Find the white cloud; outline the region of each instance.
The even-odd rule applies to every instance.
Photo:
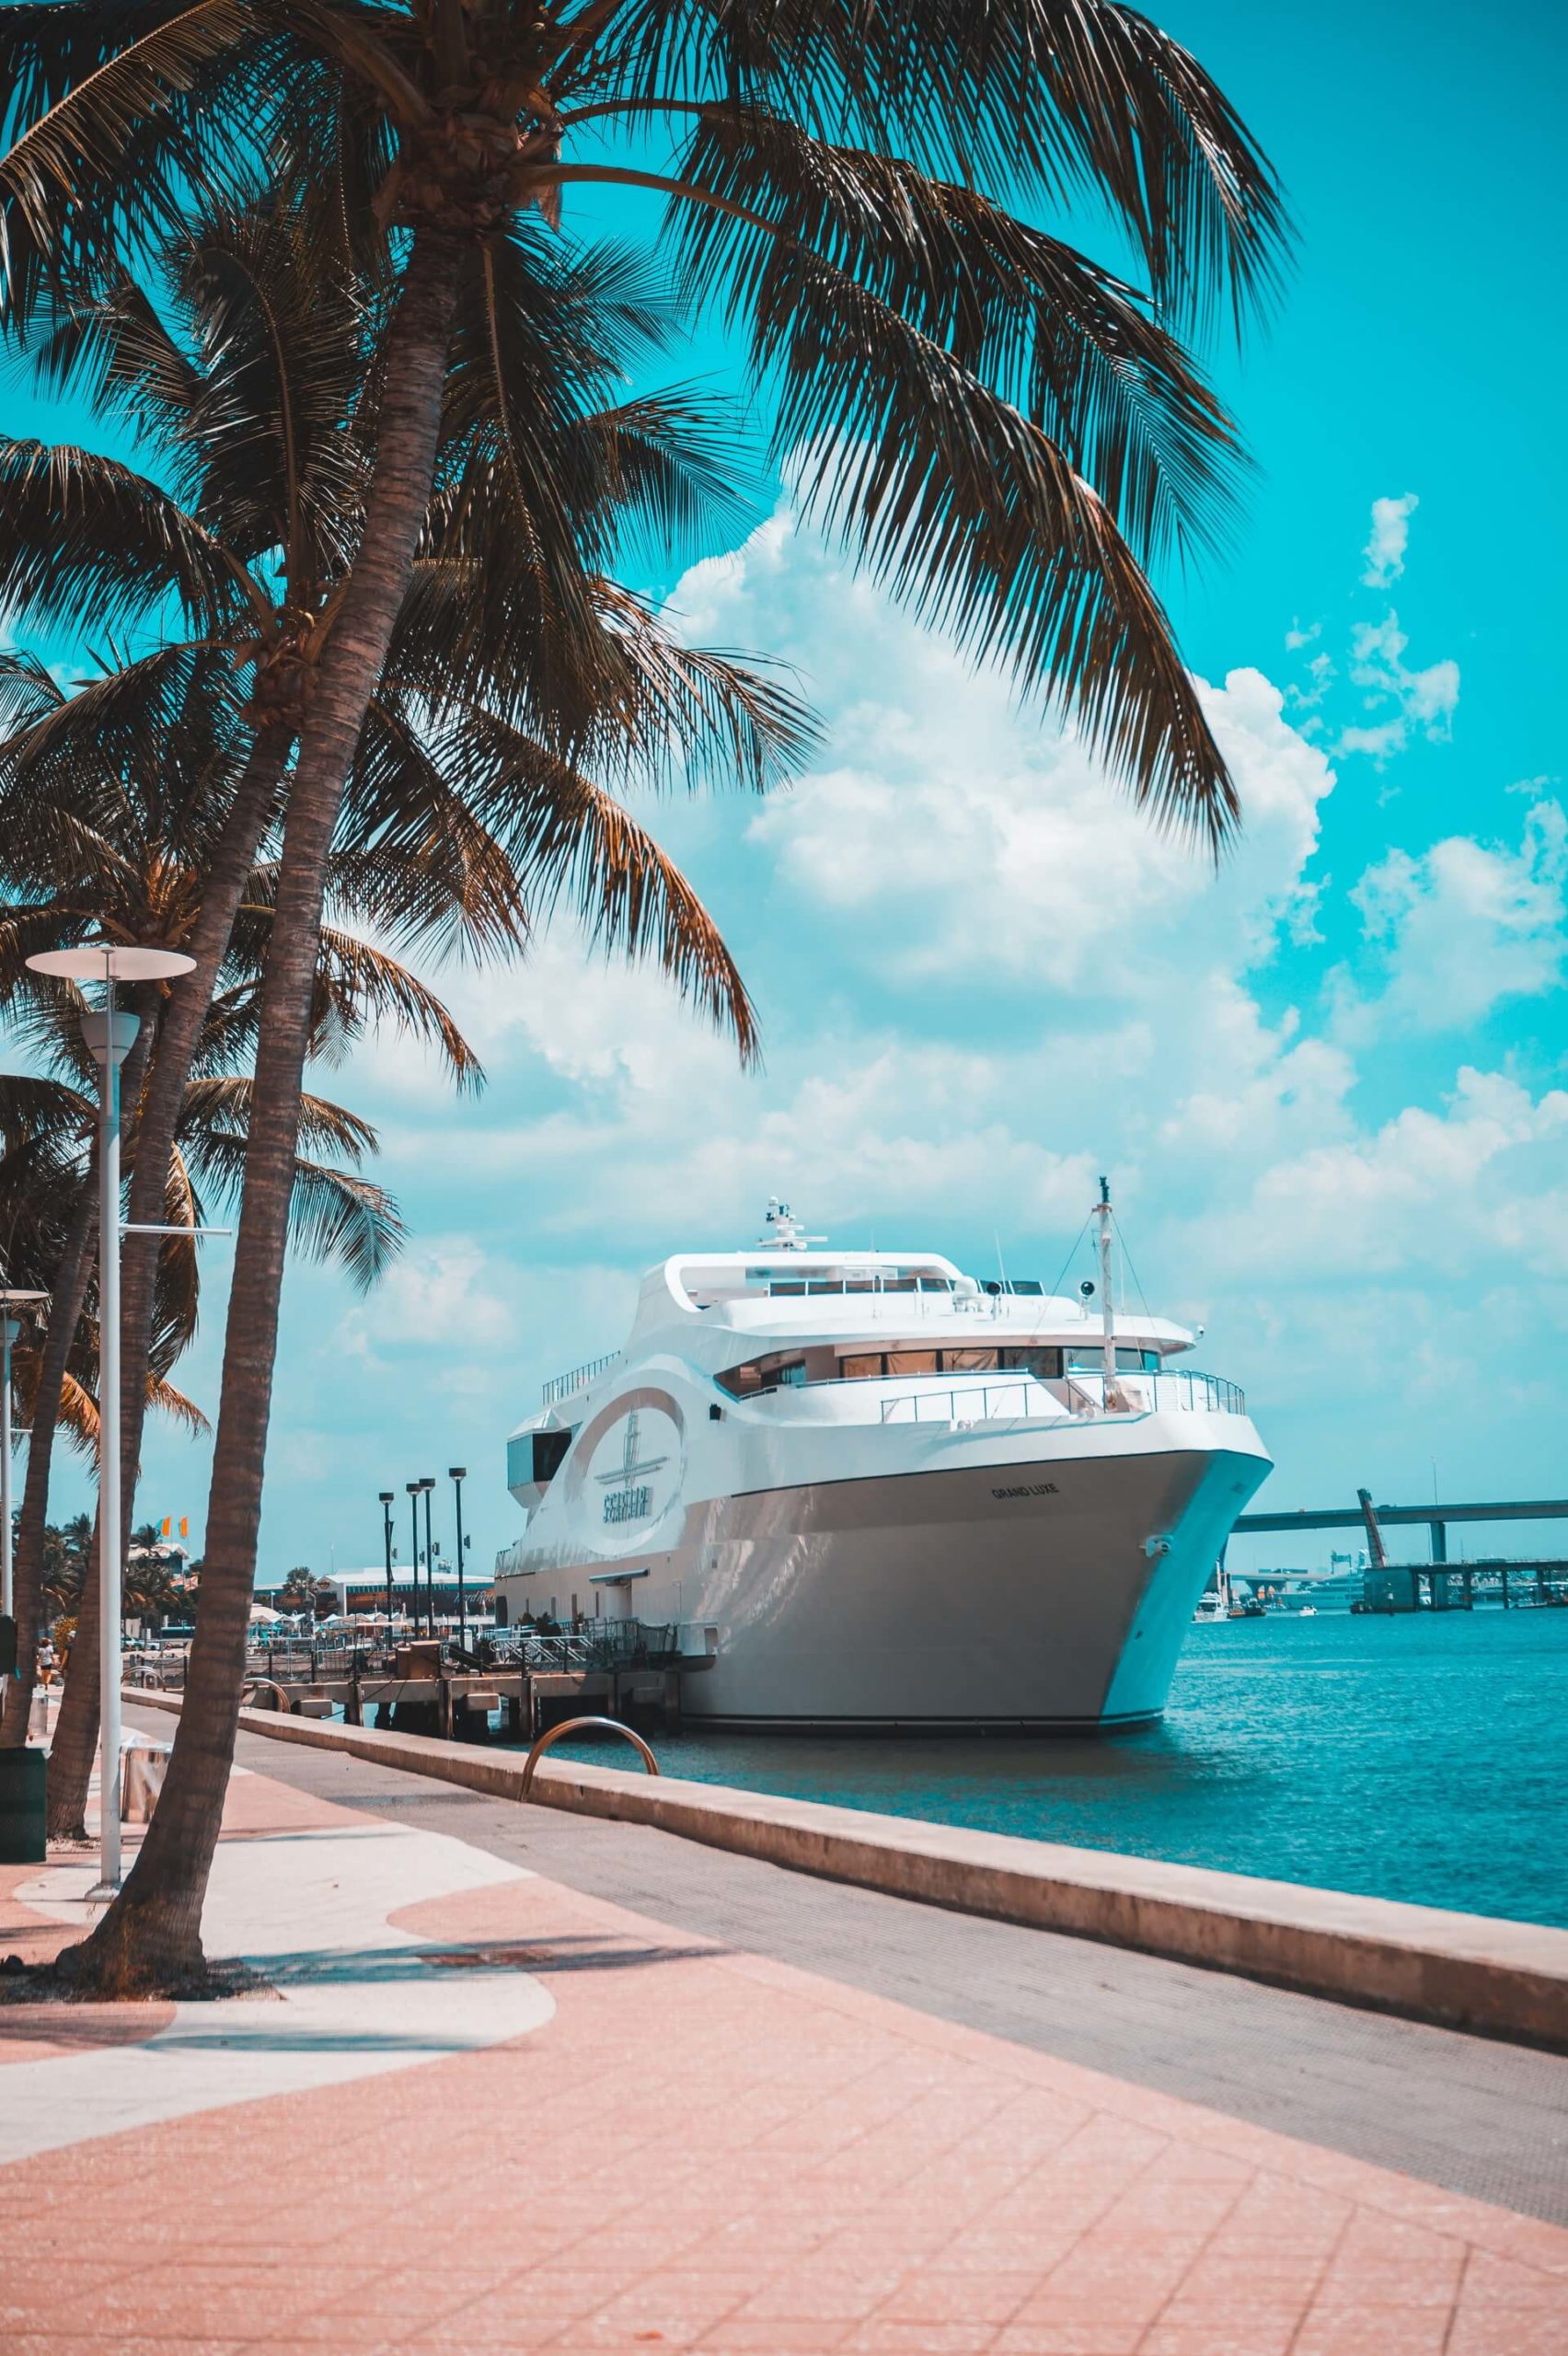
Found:
[[[1379,497],[1372,503],[1370,537],[1364,552],[1366,561],[1362,579],[1367,586],[1384,587],[1402,574],[1409,537],[1409,519],[1420,502],[1416,494],[1407,493],[1400,497]]]
[[[1350,895],[1364,917],[1366,936],[1379,954],[1387,978],[1375,997],[1347,1005],[1341,1035],[1365,1038],[1379,1032],[1433,1033],[1474,1025],[1506,999],[1539,996],[1561,984],[1568,953],[1568,820],[1560,803],[1549,798],[1529,808],[1517,850],[1460,836],[1443,838],[1417,858],[1398,847],[1365,873]]]
[[[1298,920],[1300,873],[1317,841],[1321,803],[1334,784],[1328,760],[1286,722],[1282,693],[1257,670],[1239,670],[1203,693],[1213,727],[1236,777],[1247,816],[1244,836],[1218,879],[1194,848],[1154,828],[1068,727],[1020,709],[1005,678],[975,667],[920,629],[781,513],[734,554],[688,574],[676,597],[687,627],[725,642],[779,641],[834,719],[833,761],[762,811],[749,831],[791,886],[817,908],[851,923],[858,951],[885,974],[908,979],[985,975],[1116,997],[1139,996],[1189,925],[1264,952],[1277,924]]]
[[[1408,1106],[1376,1130],[1277,1162],[1259,1174],[1235,1229],[1247,1259],[1282,1282],[1412,1275],[1434,1284],[1447,1278],[1464,1281],[1493,1266],[1558,1279],[1568,1275],[1568,1189],[1562,1182],[1563,1147],[1568,1141],[1568,1091],[1549,1091],[1538,1099],[1507,1075],[1464,1068],[1441,1112]]]
[[[1450,657],[1413,670],[1404,661],[1409,642],[1392,608],[1380,621],[1358,624],[1353,633],[1350,678],[1366,691],[1366,707],[1374,712],[1391,700],[1399,707],[1394,715],[1367,726],[1350,726],[1342,731],[1336,747],[1337,752],[1368,754],[1380,765],[1406,747],[1412,729],[1418,729],[1433,741],[1447,741],[1459,697],[1459,665]]]

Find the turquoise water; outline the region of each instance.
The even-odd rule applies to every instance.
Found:
[[[653,1740],[665,1773],[812,1799],[1568,1927],[1568,1610],[1478,1611],[1468,1615],[1265,1617],[1193,1629],[1182,1651],[1166,1717],[1157,1729],[1093,1740],[955,1738],[932,1740],[686,1734]]]

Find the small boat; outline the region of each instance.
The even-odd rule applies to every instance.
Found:
[[[1297,1615],[1302,1618],[1311,1618],[1317,1616],[1316,1608],[1309,1604],[1301,1607]]]

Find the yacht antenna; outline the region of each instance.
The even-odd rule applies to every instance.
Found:
[[[1116,1371],[1113,1260],[1113,1215],[1108,1177],[1101,1175],[1100,1182],[1100,1199],[1095,1211],[1099,1228],[1102,1338],[1102,1366],[1106,1382],[1113,1381]]]

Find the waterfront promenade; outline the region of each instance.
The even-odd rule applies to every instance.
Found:
[[[185,2350],[455,2349],[995,2351],[1018,2356],[1557,2356],[1568,2336],[1567,2062],[1128,1954],[813,1881],[650,1830],[523,1808],[356,1761],[244,1736],[208,1918],[213,1946],[258,1957],[271,1992],[213,2006],[0,2010],[0,2336],[10,2356]],[[70,1933],[88,1869],[75,1861],[0,1873],[0,1951],[43,1953]]]

